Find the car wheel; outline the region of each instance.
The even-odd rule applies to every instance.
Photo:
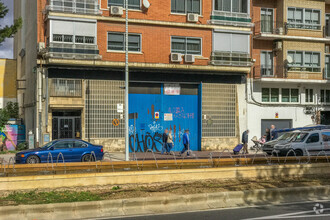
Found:
[[[295,150],[296,157],[297,156],[303,156],[303,152],[300,150]]]
[[[91,154],[85,154],[82,158],[82,162],[86,162],[95,161],[94,155],[93,157]]]
[[[35,164],[40,163],[40,160],[38,156],[34,155],[30,156],[29,156],[26,161],[27,164]]]

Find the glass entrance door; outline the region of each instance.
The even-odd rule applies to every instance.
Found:
[[[53,114],[52,125],[52,140],[56,139],[75,138],[81,138],[81,117],[73,116],[54,116]]]

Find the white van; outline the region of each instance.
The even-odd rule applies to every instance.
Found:
[[[303,131],[292,140],[292,142],[285,144],[276,144],[274,147],[275,152],[276,152],[281,156],[286,156],[290,150],[289,156],[290,155],[294,155],[293,151],[295,152],[296,156],[302,156],[307,155],[307,150],[310,155],[315,155],[319,154],[320,151],[324,151],[326,154],[330,154],[330,129],[325,129],[323,130],[322,130]]]

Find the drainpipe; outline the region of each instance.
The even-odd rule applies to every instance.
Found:
[[[41,68],[38,72],[38,76],[37,80],[38,84],[38,117],[37,140],[38,145],[41,146],[42,138],[42,80],[43,72],[42,74],[43,68],[42,70],[42,65],[41,63]]]

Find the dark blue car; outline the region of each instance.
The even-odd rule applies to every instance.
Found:
[[[63,139],[59,140],[55,140],[48,143],[42,147],[28,150],[22,151],[16,154],[16,164],[31,164],[40,163],[51,162],[51,156],[54,163],[58,161],[61,162],[63,161],[62,155],[63,155],[65,162],[85,162],[98,160],[102,160],[103,156],[103,146],[94,145],[85,141],[81,140],[73,139]]]

